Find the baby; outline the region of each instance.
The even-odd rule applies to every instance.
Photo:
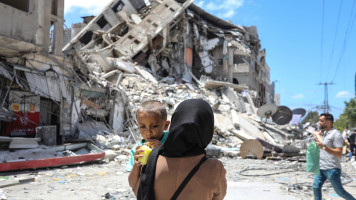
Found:
[[[144,102],[138,107],[136,115],[137,123],[138,127],[143,139],[131,149],[131,156],[125,170],[130,172],[128,179],[131,187],[139,183],[140,172],[142,167],[141,163],[137,160],[144,156],[139,154],[145,150],[138,149],[144,144],[148,144],[151,148],[155,148],[161,146],[165,141],[168,135],[168,131],[167,130],[171,121],[167,121],[167,112],[165,106],[161,102],[154,100],[150,100],[145,102]]]

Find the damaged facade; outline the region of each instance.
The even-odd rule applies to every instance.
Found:
[[[139,137],[135,124],[134,109],[144,100],[157,99],[167,104],[170,113],[172,113],[176,104],[185,99],[192,98],[205,98],[216,110],[216,131],[224,138],[234,135],[237,144],[246,139],[258,137],[273,143],[289,138],[287,134],[272,127],[277,136],[267,135],[256,121],[251,121],[247,114],[256,114],[256,108],[267,103],[273,103],[273,88],[270,83],[270,69],[265,60],[266,52],[261,47],[256,27],[245,27],[231,24],[210,14],[193,4],[194,0],[158,0],[154,1],[134,0],[114,0],[107,5],[99,15],[85,18],[83,24],[74,24],[71,30],[63,30],[63,12],[64,0],[12,1],[0,0],[1,15],[0,22],[5,25],[0,29],[0,90],[1,94],[0,129],[0,136],[13,136],[34,137],[41,128],[49,126],[54,127],[57,134],[53,134],[53,129],[43,129],[57,138],[57,144],[82,138],[99,140],[96,135],[114,134],[135,140]],[[99,144],[104,147],[112,146],[108,140]]]
[[[54,125],[55,133],[50,133],[61,142],[60,137],[56,137],[62,132],[70,132],[70,122],[65,107],[71,105],[73,76],[71,63],[64,58],[61,50],[63,41],[63,18],[64,0],[54,0],[50,1],[42,0],[37,1],[27,0],[23,1],[17,0],[13,1],[1,0],[0,3],[1,22],[0,35],[0,101],[1,105],[0,116],[1,122],[0,126],[1,136],[11,136],[34,137],[39,126],[45,126]]]

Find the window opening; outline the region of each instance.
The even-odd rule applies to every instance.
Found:
[[[108,23],[106,19],[105,20],[104,16],[103,16],[98,19],[100,20],[96,20],[98,21],[96,23],[100,26],[98,27],[102,28]]]
[[[91,31],[89,31],[85,33],[79,40],[80,42],[84,44],[88,44],[91,40],[93,35],[93,32]]]
[[[56,33],[55,28],[55,22],[53,21],[51,21],[51,26],[49,36],[50,45],[49,46],[49,52],[50,54],[54,54],[55,50],[55,31]]]
[[[112,10],[116,13],[119,11],[121,11],[125,4],[122,2],[120,1],[112,7]]]
[[[58,0],[52,0],[51,9],[51,14],[57,16],[58,4]]]

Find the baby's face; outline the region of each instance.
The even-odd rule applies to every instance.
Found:
[[[168,123],[164,120],[162,119],[160,114],[156,112],[155,112],[142,111],[137,114],[137,124],[140,132],[142,136],[146,141],[150,139],[155,139],[159,140],[161,139],[163,135],[163,131],[167,129],[169,124],[169,121]]]

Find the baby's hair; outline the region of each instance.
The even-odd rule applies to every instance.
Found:
[[[150,100],[143,102],[138,108],[136,114],[136,119],[138,114],[138,113],[143,111],[152,112],[158,112],[163,120],[166,121],[167,119],[167,113],[165,105],[160,102],[156,100]]]

